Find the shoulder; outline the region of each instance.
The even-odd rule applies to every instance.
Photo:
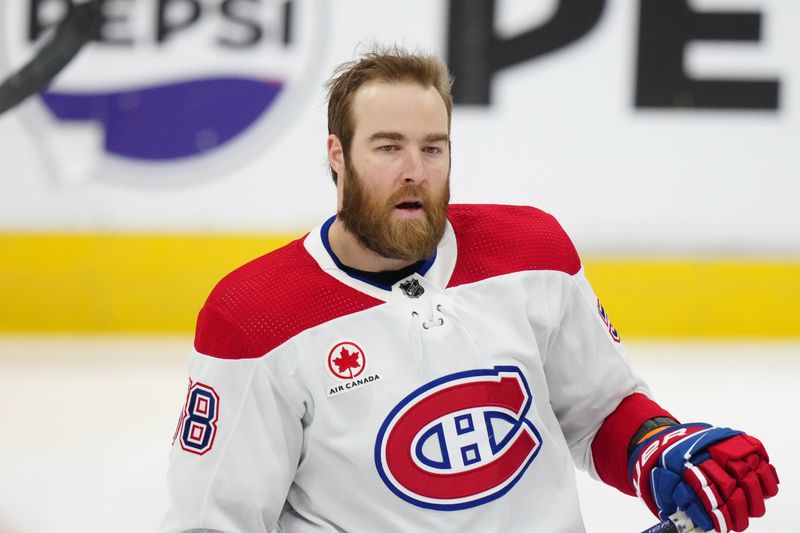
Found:
[[[322,270],[303,245],[303,239],[299,239],[241,266],[223,278],[212,291],[199,314],[195,337],[195,348],[199,353],[225,359],[239,359],[260,357],[301,332],[339,317],[372,307],[382,302],[357,291],[339,282]]]
[[[450,286],[468,283],[491,277],[527,270],[553,270],[573,275],[581,269],[580,259],[571,240],[558,222],[552,215],[533,207],[525,206],[474,204],[455,204],[450,206],[448,217],[455,233],[458,251],[456,264]]]

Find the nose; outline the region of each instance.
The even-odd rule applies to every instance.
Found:
[[[403,183],[407,185],[415,184],[416,185],[422,184],[427,178],[427,171],[423,159],[423,155],[420,151],[410,150],[406,154],[403,171]]]

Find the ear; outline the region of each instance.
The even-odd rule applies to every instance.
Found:
[[[345,165],[343,148],[340,139],[334,134],[330,134],[327,139],[327,151],[329,163],[335,172],[340,176],[344,173],[344,169]]]

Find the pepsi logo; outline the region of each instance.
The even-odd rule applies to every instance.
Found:
[[[412,392],[390,412],[381,427],[375,445],[375,463],[380,477],[390,490],[405,501],[420,507],[447,511],[474,507],[497,499],[510,490],[522,477],[541,449],[542,441],[540,434],[527,416],[532,403],[532,396],[526,380],[520,369],[514,366],[499,366],[492,369],[467,371],[444,376]]]
[[[155,0],[146,2],[104,2],[100,39],[87,45],[40,96],[36,112],[27,117],[31,127],[49,131],[50,135],[40,135],[41,142],[62,143],[52,133],[90,138],[101,155],[101,179],[147,182],[149,177],[162,181],[168,174],[171,184],[182,178],[187,184],[221,169],[230,170],[245,164],[292,126],[293,116],[314,88],[326,39],[327,0]],[[0,67],[9,72],[29,59],[48,33],[66,15],[74,0],[22,0],[0,4]],[[48,154],[64,152],[53,147]]]

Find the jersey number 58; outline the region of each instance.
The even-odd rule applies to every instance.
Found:
[[[173,440],[178,439],[183,450],[200,455],[204,454],[212,449],[216,432],[216,424],[218,416],[219,397],[213,387],[197,382],[190,383],[183,411]]]

